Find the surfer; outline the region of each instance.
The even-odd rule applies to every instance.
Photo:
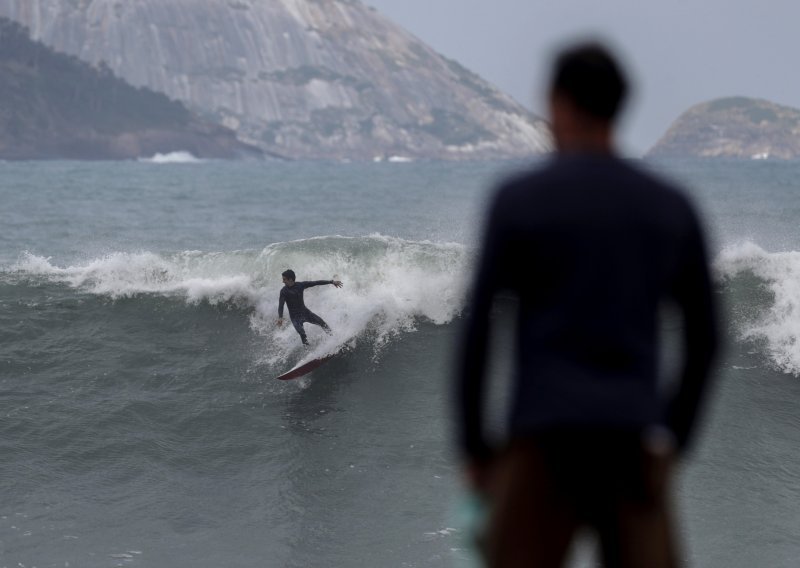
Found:
[[[289,269],[281,273],[284,286],[280,291],[277,326],[282,326],[284,322],[283,318],[284,304],[288,307],[290,320],[295,329],[300,336],[303,344],[308,345],[307,337],[303,327],[304,323],[309,323],[320,326],[330,335],[331,329],[324,320],[306,307],[303,298],[304,290],[311,287],[331,284],[338,288],[343,286],[342,282],[337,280],[327,280],[300,282],[296,282],[296,276],[293,270]]]

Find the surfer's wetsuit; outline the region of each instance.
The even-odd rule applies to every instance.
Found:
[[[283,318],[284,303],[288,307],[290,320],[295,329],[301,337],[303,344],[308,345],[307,337],[303,327],[303,323],[309,323],[320,326],[327,332],[330,333],[330,328],[322,318],[312,312],[305,306],[303,298],[303,293],[306,288],[322,285],[333,284],[333,280],[325,280],[321,281],[296,282],[291,286],[285,285],[281,290],[279,298],[279,309],[278,307],[279,318]]]

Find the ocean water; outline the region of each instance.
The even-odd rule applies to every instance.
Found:
[[[382,163],[362,164],[201,162],[170,157],[131,163],[0,163],[0,567],[409,567],[468,566],[470,553],[458,511],[464,495],[450,438],[449,371],[483,207],[494,183],[521,164]],[[753,162],[666,162],[647,165],[685,184],[707,219],[720,300],[725,307],[727,342],[696,449],[681,467],[676,498],[686,559],[698,567],[796,567],[800,561],[800,418],[800,236],[799,163]],[[293,329],[275,327],[281,271],[293,267],[301,280],[341,278],[345,288],[319,287],[306,290],[306,304],[332,326],[332,337],[308,325],[311,347],[305,351]],[[306,358],[333,352],[338,355],[305,378],[284,383],[273,378]],[[586,540],[575,555],[573,565],[592,566],[591,543]],[[499,370],[509,349],[500,341]]]

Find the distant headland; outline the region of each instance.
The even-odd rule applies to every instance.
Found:
[[[800,110],[780,105],[761,99],[741,97],[730,97],[717,99],[693,106],[679,117],[660,140],[647,152],[647,157],[689,158],[776,159],[789,160],[800,159]]]

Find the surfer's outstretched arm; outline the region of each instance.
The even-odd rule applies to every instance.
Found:
[[[340,289],[343,285],[342,281],[335,280],[319,280],[321,281],[316,281],[298,282],[297,284],[301,285],[303,289],[321,285],[327,285],[331,284]]]

